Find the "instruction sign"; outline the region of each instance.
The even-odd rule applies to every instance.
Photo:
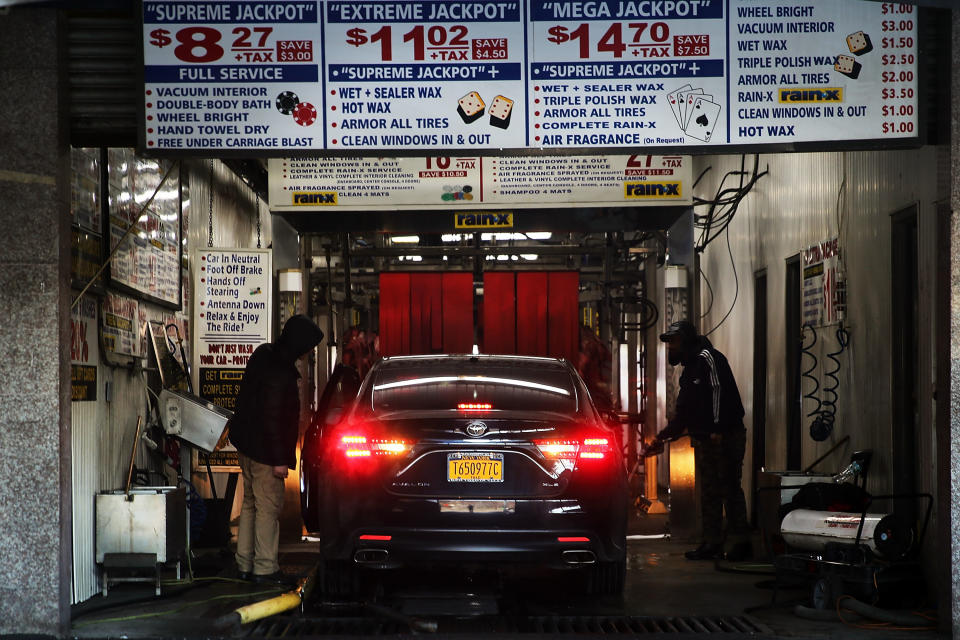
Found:
[[[610,206],[691,205],[691,158],[687,156],[624,155],[620,156],[479,156],[461,155],[454,157],[387,158],[285,158],[268,160],[269,193],[272,211],[296,211],[402,209],[451,209]]]
[[[840,249],[838,239],[834,238],[805,248],[802,254],[802,279],[801,288],[802,310],[802,325],[809,325],[813,327],[820,327],[838,322],[837,307],[835,303],[839,270]]]
[[[239,249],[206,249],[198,252],[197,259],[194,263],[199,265],[195,278],[196,303],[194,307],[195,346],[197,379],[194,388],[198,390],[197,395],[227,409],[235,410],[236,397],[247,361],[257,346],[271,340],[272,314],[272,254],[271,250]]]
[[[107,293],[102,302],[103,308],[101,319],[101,329],[103,337],[103,343],[106,350],[114,354],[136,357],[140,357],[139,310],[139,305],[136,299],[113,293]]]
[[[691,148],[918,138],[917,7],[911,4],[860,0],[555,0],[227,0],[143,0],[144,110],[142,149],[208,155],[210,150],[255,152],[259,155],[282,156],[297,152],[328,151],[365,155],[392,149],[402,151],[621,148]]]

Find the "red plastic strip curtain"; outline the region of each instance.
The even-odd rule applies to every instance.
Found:
[[[548,277],[548,321],[547,330],[549,343],[548,354],[552,357],[565,358],[576,366],[578,361],[579,341],[579,273],[574,271],[566,272],[549,272]]]
[[[473,278],[472,273],[444,273],[442,280],[442,327],[443,333],[442,348],[444,353],[471,353],[474,342]]]
[[[442,351],[442,273],[411,273],[410,278],[410,349],[408,353],[415,354],[438,353]]]
[[[517,328],[517,353],[523,355],[546,356],[550,355],[548,349],[547,301],[548,291],[548,274],[544,272],[522,272],[516,274],[517,320],[516,324]]]
[[[383,357],[410,354],[410,273],[382,273],[380,277],[380,295],[379,328],[380,353]]]
[[[514,273],[500,272],[486,272],[484,276],[483,317],[483,330],[482,349],[485,354],[516,354],[516,278]]]

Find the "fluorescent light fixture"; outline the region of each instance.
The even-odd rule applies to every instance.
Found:
[[[629,410],[629,390],[628,377],[629,373],[626,365],[629,352],[627,343],[621,343],[619,346],[619,377],[620,405],[624,411]]]
[[[420,239],[418,235],[411,235],[409,236],[393,236],[390,238],[392,243],[396,244],[407,243],[419,243]]]
[[[499,261],[508,261],[509,259],[509,255],[505,254],[499,254],[496,259]]]
[[[463,238],[463,234],[441,234],[441,242],[460,242]]]
[[[435,376],[437,377],[420,378],[396,381],[373,386],[373,390],[377,391],[395,388],[450,382],[468,382],[488,384],[499,384],[540,390],[561,395],[569,396],[570,392],[561,388],[524,380],[481,376]]]
[[[537,254],[521,254],[520,257],[525,260],[532,261],[539,259]]]
[[[529,232],[525,234],[529,239],[538,240],[546,240],[552,238],[552,232]]]

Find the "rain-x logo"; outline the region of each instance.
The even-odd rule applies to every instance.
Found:
[[[296,206],[327,205],[337,205],[337,192],[294,192],[292,195],[292,204]]]
[[[629,199],[646,198],[681,198],[681,184],[677,182],[624,182],[625,198]]]
[[[455,213],[455,228],[459,229],[480,228],[508,228],[513,227],[513,213],[507,212],[494,212],[490,213]]]

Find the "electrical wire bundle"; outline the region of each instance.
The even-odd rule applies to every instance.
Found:
[[[760,178],[767,174],[769,170],[759,171],[759,154],[754,154],[754,168],[749,173],[745,169],[745,155],[741,155],[741,170],[727,172],[721,181],[714,198],[709,200],[693,196],[694,206],[709,206],[706,214],[694,214],[694,226],[702,232],[695,244],[696,252],[703,252],[707,245],[727,230],[734,217],[741,202]],[[737,187],[724,187],[728,179],[737,177],[741,180]],[[708,167],[699,176],[693,186],[695,188],[697,184],[712,167]]]
[[[695,243],[695,252],[702,253],[708,245],[722,233],[726,234],[726,241],[735,280],[735,294],[729,310],[715,326],[703,335],[708,336],[721,326],[732,312],[739,294],[739,282],[729,238],[729,226],[733,219],[741,202],[760,178],[767,174],[769,170],[759,171],[759,154],[754,154],[754,168],[748,173],[745,168],[745,155],[741,155],[741,170],[727,172],[721,180],[714,198],[709,200],[693,196],[694,206],[709,206],[706,214],[694,214],[694,226],[701,231]],[[700,274],[705,280],[711,295],[710,307],[701,317],[706,315],[713,303],[713,291],[705,273],[700,269]],[[735,187],[724,187],[727,179],[739,177],[739,185]],[[707,167],[694,182],[694,188],[712,167]]]

